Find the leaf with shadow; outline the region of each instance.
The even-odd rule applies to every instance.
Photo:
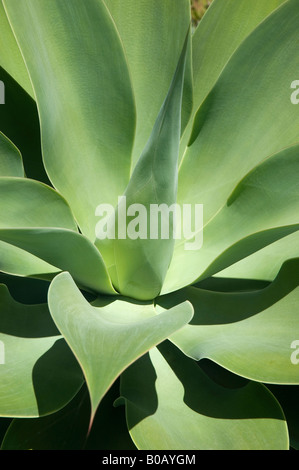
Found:
[[[58,412],[42,418],[32,419],[15,419],[9,428],[2,445],[2,450],[25,450],[29,449],[38,450],[131,450],[136,449],[130,438],[126,425],[124,410],[122,407],[114,408],[113,405],[114,400],[119,396],[119,381],[116,381],[104,398],[98,409],[91,431],[88,436],[88,430],[90,414],[90,403],[88,395],[88,391],[85,384],[71,402],[64,408]]]
[[[51,318],[46,304],[26,305],[15,301],[11,296],[6,286],[0,284],[0,340],[3,344],[5,356],[4,364],[0,364],[0,416],[7,417],[34,417],[54,412],[61,408],[70,401],[82,385],[83,381],[81,370],[76,360],[60,334]]]
[[[22,154],[25,171],[27,177],[35,179],[45,183],[51,185],[44,168],[42,160],[40,137],[40,129],[38,113],[35,101],[23,89],[1,66],[0,68],[0,78],[5,84],[5,105],[0,106],[0,131],[4,134],[15,144]]]
[[[171,304],[189,300],[194,309],[194,316],[190,323],[170,338],[186,355],[196,360],[207,358],[236,374],[254,380],[265,383],[288,384],[299,384],[298,372],[291,362],[290,358],[292,352],[291,343],[299,337],[298,311],[299,287],[299,258],[286,261],[275,280],[266,287],[262,289],[251,291],[237,291],[229,292],[206,290],[194,287],[188,287],[170,295],[159,297],[156,304],[161,308],[171,308]]]
[[[288,449],[288,434],[282,411],[278,403],[264,386],[250,381],[242,386],[222,386],[211,379],[194,360],[185,357],[171,342],[164,342],[144,356],[123,373],[121,380],[121,395],[125,401],[128,426],[133,440],[139,449],[150,450],[179,450],[228,449],[232,450],[277,449]],[[227,384],[230,379],[226,377]]]
[[[282,407],[285,414],[288,426],[290,437],[290,444],[294,449],[299,450],[299,403],[298,399],[299,395],[299,386],[291,386],[271,385],[267,385],[267,387],[274,395],[279,402]]]

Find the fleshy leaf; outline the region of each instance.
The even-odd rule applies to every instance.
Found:
[[[74,357],[64,341],[52,320],[46,304],[38,305],[24,305],[13,300],[5,286],[0,285],[0,340],[4,350],[4,359],[0,365],[0,416],[19,417],[36,417],[57,411],[68,403],[78,391],[83,381],[81,371]]]
[[[86,2],[79,0],[29,0],[21,3],[17,0],[6,0],[4,4],[22,52],[32,80],[39,110],[42,132],[42,144],[44,163],[52,183],[70,203],[82,232],[93,241],[95,240],[95,211],[97,206],[102,203],[116,204],[118,196],[122,194],[128,182],[130,171],[132,150],[135,128],[135,108],[128,69],[120,40],[111,17],[103,1],[93,0]]]
[[[298,367],[291,361],[293,352],[292,345],[299,337],[298,307],[299,295],[299,262],[296,258],[285,263],[275,281],[265,288],[248,292],[223,292],[211,291],[190,287],[158,299],[156,303],[168,309],[180,302],[188,300],[193,304],[195,312],[192,322],[170,338],[186,355],[198,360],[204,358],[209,358],[223,367],[241,376],[266,383],[283,384],[299,384]]]
[[[197,251],[185,251],[185,240],[180,240],[176,245],[172,262],[166,278],[162,293],[182,287],[193,282],[197,279],[207,278],[239,260],[284,237],[298,231],[299,227],[298,211],[299,207],[299,186],[298,182],[299,162],[299,146],[295,145],[280,152],[265,160],[251,171],[245,177],[236,187],[220,211],[204,226],[199,228],[203,231],[203,246]],[[178,280],[176,273],[181,269],[184,265],[184,272]]]
[[[4,135],[5,134],[0,133],[0,177],[11,177],[9,176],[18,177],[24,177],[24,170],[21,155],[19,151]]]
[[[140,0],[136,1],[128,0],[104,0],[115,22],[125,49],[132,80],[136,104],[137,116],[136,132],[132,162],[133,170],[149,138],[157,116],[167,93],[180,56],[182,46],[190,21],[190,9],[189,0],[179,0],[174,7],[173,0]],[[188,46],[182,106],[182,130],[186,126],[192,109],[192,92],[191,41]]]
[[[121,392],[125,399],[128,425],[132,439],[140,450],[271,450],[288,448],[288,432],[282,411],[277,402],[263,385],[252,382],[240,388],[227,388],[217,384],[207,376],[195,362],[181,354],[173,345],[164,343],[136,362],[122,375]]]
[[[167,96],[161,109],[148,142],[135,168],[122,200],[117,207],[115,219],[115,240],[98,240],[97,245],[102,252],[101,245],[106,245],[111,253],[114,245],[114,259],[115,267],[110,271],[114,284],[123,295],[143,300],[153,299],[159,294],[172,256],[174,244],[175,217],[167,210],[175,205],[177,190],[177,170],[181,123],[181,107],[186,56],[189,40],[189,31],[188,31],[174,77]],[[122,222],[120,214],[125,210],[125,218],[128,210],[122,208],[124,199],[126,208],[134,209],[134,213],[130,213],[131,217],[138,214],[139,222]],[[152,212],[153,205],[157,208],[166,206],[166,214],[161,213],[161,224],[159,220],[160,215],[157,211],[155,221]],[[162,236],[162,227],[166,223],[168,227],[168,234]],[[134,223],[138,224],[132,229],[133,233],[129,235],[129,226]],[[118,234],[125,229],[127,233],[124,238]],[[156,228],[156,235],[151,233]],[[111,265],[108,259],[107,265]],[[105,261],[105,251],[103,253]]]
[[[116,291],[113,287],[107,270],[102,257],[94,245],[83,235],[67,229],[53,228],[17,229],[0,229],[0,240],[22,249],[49,264],[56,267],[56,271],[51,269],[46,271],[52,273],[59,270],[64,271],[69,271],[77,282],[84,288],[99,293],[116,295]],[[19,264],[13,264],[13,270],[23,267]],[[26,273],[28,269],[26,265],[24,269]],[[37,273],[37,277],[44,277]],[[12,255],[17,255],[13,250]]]
[[[184,155],[192,129],[193,118],[196,112],[216,82],[223,69],[233,54],[247,36],[274,10],[282,4],[286,0],[270,0],[266,2],[262,2],[259,0],[227,0],[224,2],[221,0],[213,0],[207,11],[197,27],[193,35],[192,42],[193,87],[193,99],[194,103],[192,116],[186,129],[181,144],[181,157]]]
[[[108,389],[125,368],[155,345],[161,342],[173,332],[179,329],[192,318],[192,308],[188,302],[176,306],[169,311],[157,316],[152,304],[140,304],[124,300],[114,300],[110,298],[100,297],[96,307],[89,304],[79,291],[68,273],[62,273],[53,280],[49,290],[49,306],[53,319],[80,363],[85,376],[91,398],[92,410],[92,420],[94,416],[99,403]]]
[[[0,228],[12,228],[55,227],[64,228],[77,231],[77,226],[67,202],[54,190],[50,187],[36,181],[24,178],[2,177],[0,180]]]
[[[63,409],[54,414],[42,418],[34,419],[15,419],[10,426],[1,447],[1,450],[30,450],[108,450],[120,449],[132,450],[136,449],[130,438],[126,425],[125,416],[123,408],[113,408],[113,402],[119,395],[119,385],[117,382],[108,392],[100,405],[91,431],[87,438],[90,413],[90,405],[88,391],[84,385],[75,398]]]
[[[2,2],[0,2],[0,29],[1,33],[0,50],[0,66],[4,68],[22,87],[33,99],[34,95],[27,70],[19,48],[7,18]]]

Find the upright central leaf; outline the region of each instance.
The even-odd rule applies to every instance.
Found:
[[[95,237],[95,209],[101,203],[117,204],[117,197],[124,191],[129,179],[131,159],[135,128],[135,106],[128,69],[120,39],[110,15],[103,1],[93,0],[84,1],[80,0],[9,0],[4,3],[10,21],[21,49],[33,83],[41,120],[43,157],[46,169],[53,184],[71,205],[82,232],[94,241]]]
[[[102,243],[103,235],[99,236],[97,243],[105,258],[106,245],[108,256],[107,263],[110,267],[111,275],[114,283],[123,295],[143,300],[151,299],[159,295],[173,252],[175,235],[174,231],[175,226],[178,167],[178,160],[181,126],[181,113],[186,57],[189,42],[190,32],[188,31],[178,64],[167,96],[162,106],[151,135],[138,161],[123,197],[119,202],[116,212],[114,232],[110,232],[111,243]],[[111,257],[111,247],[114,243],[114,263]]]

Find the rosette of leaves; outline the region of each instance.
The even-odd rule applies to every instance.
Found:
[[[0,339],[5,355],[0,366],[0,415],[3,449],[286,449],[299,446],[298,405],[299,370],[292,347],[299,338],[298,238],[299,218],[299,109],[291,101],[291,83],[298,78],[299,4],[297,0],[214,0],[193,36],[190,31],[190,0],[177,0],[175,9],[171,8],[173,0],[4,0],[1,6],[0,78],[5,85],[5,105],[0,106],[0,268],[1,272]],[[117,238],[111,241],[95,238],[96,208],[100,204],[116,205],[123,194],[131,204],[204,204],[203,247],[197,251],[185,250],[186,239]]]

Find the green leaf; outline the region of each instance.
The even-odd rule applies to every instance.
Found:
[[[299,289],[299,260],[295,259],[285,263],[275,281],[266,288],[249,292],[223,292],[211,291],[190,287],[169,295],[157,299],[157,304],[168,309],[180,302],[188,300],[192,303],[195,313],[192,322],[177,333],[170,338],[185,354],[197,360],[204,358],[208,358],[225,368],[237,374],[250,379],[267,383],[282,384],[299,384],[298,366],[294,365],[291,359],[293,353],[292,344],[299,339],[298,313]]]
[[[36,181],[23,178],[5,177],[0,179],[0,228],[12,228],[57,227],[77,231],[77,226],[70,209],[64,198],[53,189],[43,184]]]
[[[180,56],[182,44],[191,21],[189,0],[177,1],[174,8],[173,0],[140,0],[136,1],[128,0],[104,0],[115,22],[125,49],[132,80],[136,104],[137,116],[136,132],[132,162],[132,169],[134,168],[150,136],[158,114],[169,88]],[[191,40],[188,46],[182,108],[182,130],[187,123],[192,109],[192,91]]]
[[[128,182],[130,171],[132,150],[135,128],[135,107],[128,70],[121,43],[110,15],[103,1],[93,0],[86,2],[79,0],[30,0],[21,3],[17,0],[6,0],[4,4],[29,70],[37,100],[41,121],[43,157],[48,174],[53,184],[70,203],[82,232],[94,241],[95,237],[95,209],[101,203],[116,204],[118,195],[122,194]]]
[[[196,111],[200,105],[215,84],[225,66],[234,53],[249,34],[270,14],[278,7],[286,1],[284,0],[268,0],[266,3],[259,0],[227,0],[224,2],[221,0],[214,0],[196,29],[192,39],[193,51],[192,57],[193,67],[194,93],[194,107]]]
[[[59,271],[57,270],[69,271],[77,282],[84,288],[98,293],[111,294],[115,296],[116,292],[113,287],[108,273],[102,257],[96,247],[84,236],[71,230],[56,228],[44,228],[28,229],[17,228],[13,229],[0,229],[0,240],[11,244],[28,252],[49,264],[57,268],[49,271],[51,273]],[[22,265],[13,263],[13,274],[21,274],[15,271],[20,267],[22,270]],[[42,273],[35,272],[35,276],[43,278]],[[23,271],[28,272],[28,267],[25,266]],[[39,269],[34,264],[34,269]],[[11,254],[15,255],[15,251]],[[48,268],[46,273],[49,273]]]
[[[204,279],[222,270],[228,266],[272,243],[299,230],[298,212],[299,208],[299,188],[297,175],[299,171],[299,146],[295,145],[280,152],[265,160],[250,172],[246,176],[236,187],[221,209],[200,231],[203,231],[203,245],[199,250],[185,251],[185,240],[180,240],[176,245],[172,262],[163,287],[162,293],[182,287],[193,282],[197,279]],[[185,270],[178,280],[177,273],[183,265]]]
[[[178,204],[195,204],[202,203],[204,207],[204,223],[207,224],[221,209],[235,187],[246,174],[268,156],[279,152],[284,148],[294,145],[298,142],[298,110],[291,102],[291,84],[296,76],[299,63],[296,52],[298,32],[299,5],[296,0],[289,0],[273,13],[245,39],[226,66],[215,85],[198,111],[193,129],[193,133],[179,171]],[[181,246],[174,258],[182,258],[176,263],[187,272],[195,271],[195,264],[199,272],[201,263],[199,256],[185,252],[186,261]],[[190,283],[189,279],[184,278],[183,284]]]
[[[24,171],[21,154],[17,148],[0,132],[0,176],[3,177],[7,176],[24,177]]]
[[[226,0],[225,2],[221,0],[214,0],[200,22],[193,35],[192,42],[193,89],[193,96],[194,104],[192,117],[189,122],[182,140],[181,151],[181,156],[183,156],[190,137],[194,115],[216,82],[226,64],[243,41],[268,15],[286,0],[271,0],[264,2],[257,0]]]
[[[13,300],[5,286],[0,285],[0,340],[4,350],[4,358],[0,365],[0,415],[11,417],[35,417],[44,415],[58,410],[71,400],[82,384],[82,375],[79,367],[72,354],[53,323],[46,304],[38,305],[24,305]]]
[[[174,244],[174,221],[168,212],[168,208],[175,204],[177,189],[177,169],[181,122],[180,116],[186,55],[189,39],[189,31],[188,31],[177,67],[170,89],[159,114],[149,140],[136,166],[124,195],[126,199],[126,208],[132,206],[141,221],[133,230],[133,234],[129,234],[122,238],[118,234],[125,228],[128,234],[131,222],[119,222],[119,214],[125,210],[125,217],[127,212],[123,207],[123,201],[119,203],[115,218],[115,232],[116,240],[107,241],[103,242],[111,252],[114,245],[114,259],[115,267],[111,272],[113,283],[123,295],[143,300],[153,299],[159,294],[172,256]],[[161,216],[161,225],[167,222],[169,233],[164,237],[159,233],[161,229],[157,213],[155,222],[151,211],[153,206],[159,207],[163,204],[166,208],[166,214]],[[97,245],[101,251],[102,241],[98,239]],[[152,229],[156,228],[156,236],[152,236]],[[141,233],[143,229],[141,225],[145,225],[145,231]]]
[[[110,389],[100,405],[96,415],[92,429],[87,437],[90,414],[90,404],[87,390],[85,386],[81,389],[74,399],[63,409],[54,414],[42,418],[34,419],[15,419],[9,427],[2,445],[1,450],[26,450],[30,449],[35,450],[93,450],[136,449],[130,438],[126,425],[125,417],[123,408],[113,408],[113,402],[119,395],[119,384],[117,383]]]
[[[281,267],[285,260],[299,257],[299,232],[295,232],[271,244],[251,255],[241,260],[217,274],[217,276],[225,277],[229,278],[258,279],[271,281],[275,279]]]
[[[1,33],[0,50],[0,64],[23,88],[32,98],[34,95],[27,70],[19,48],[8,21],[2,2],[0,2],[0,29]]]
[[[288,436],[283,414],[277,402],[264,386],[253,382],[240,388],[227,388],[217,384],[207,376],[195,362],[181,354],[174,346],[164,343],[159,348],[155,349],[135,363],[122,375],[121,392],[125,399],[128,424],[131,436],[138,448],[144,450],[269,450],[288,449]]]
[[[0,271],[3,273],[19,276],[30,276],[42,279],[52,279],[53,275],[57,274],[60,270],[56,267],[29,253],[17,247],[4,242],[0,240]]]
[[[89,304],[79,291],[68,273],[62,273],[53,280],[49,290],[49,306],[53,319],[80,363],[85,376],[91,398],[92,410],[92,421],[99,403],[108,389],[126,367],[154,346],[187,323],[192,317],[192,309],[188,302],[177,306],[157,317],[152,304],[133,303],[125,300],[114,300],[110,298],[100,297],[96,307]]]
[[[0,131],[14,143],[21,152],[26,176],[40,181],[49,184],[49,180],[47,176],[42,162],[39,121],[37,107],[35,102],[24,90],[4,69],[0,67],[0,77],[5,85],[5,105],[0,105]]]

